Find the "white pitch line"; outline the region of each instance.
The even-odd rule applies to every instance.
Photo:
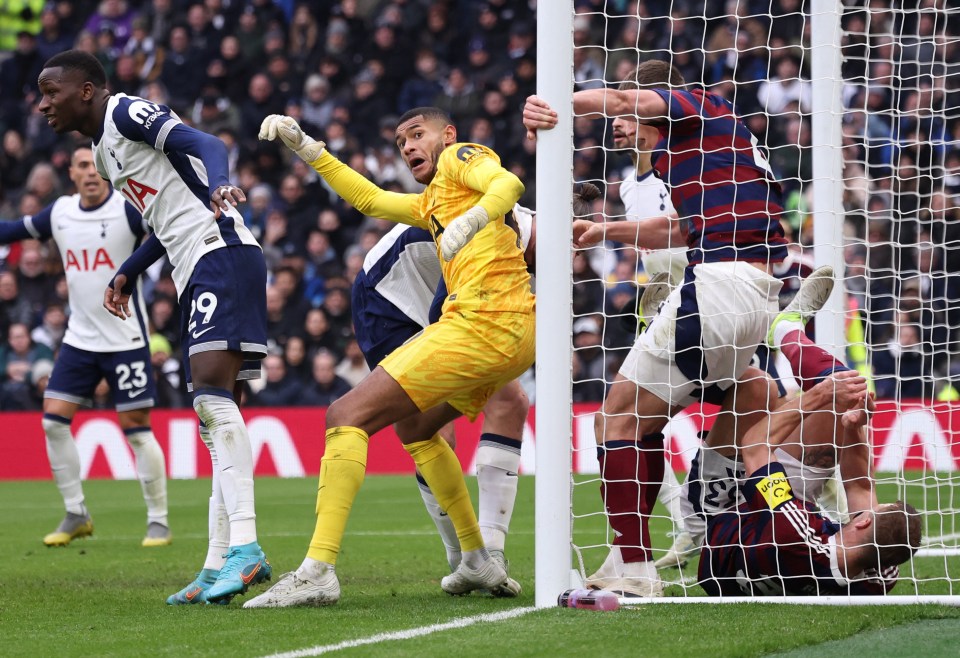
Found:
[[[383,633],[364,638],[349,640],[334,644],[316,646],[308,648],[286,652],[271,654],[263,658],[303,658],[315,656],[354,647],[377,644],[390,641],[412,639],[443,631],[464,628],[478,623],[497,622],[521,616],[537,609],[533,607],[522,607],[499,612],[455,619],[449,622],[388,633]]]

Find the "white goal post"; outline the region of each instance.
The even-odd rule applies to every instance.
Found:
[[[955,408],[960,427],[960,383],[953,390],[952,377],[960,381],[960,361],[952,362],[960,328],[951,323],[954,307],[960,308],[960,285],[922,268],[923,250],[934,250],[947,279],[953,275],[943,260],[960,264],[960,234],[936,223],[946,216],[960,221],[960,146],[951,170],[947,128],[947,100],[960,97],[960,70],[943,59],[948,52],[960,59],[960,13],[941,9],[937,0],[925,1],[937,10],[932,31],[918,10],[904,10],[897,3],[856,0],[789,0],[808,35],[794,48],[803,66],[792,81],[808,87],[809,96],[779,114],[795,113],[799,126],[791,142],[768,126],[760,141],[768,149],[795,149],[812,172],[796,185],[791,212],[800,217],[794,236],[803,236],[805,257],[817,265],[832,265],[837,275],[836,290],[816,319],[816,342],[852,367],[866,368],[891,392],[871,428],[877,464],[887,467],[876,475],[882,501],[895,495],[918,507],[924,518],[924,543],[911,561],[901,566],[900,584],[887,596],[832,596],[706,597],[690,568],[663,572],[668,595],[657,599],[623,598],[620,603],[730,603],[743,602],[834,605],[960,604],[960,449],[951,422]],[[600,476],[593,457],[592,423],[574,402],[574,322],[583,315],[574,309],[571,187],[578,182],[594,182],[603,192],[603,221],[624,218],[608,175],[619,160],[608,139],[590,148],[603,151],[587,178],[575,165],[578,144],[572,102],[575,83],[614,87],[622,59],[674,58],[674,51],[649,45],[674,42],[645,35],[642,30],[669,30],[679,22],[704,25],[726,20],[734,34],[734,53],[741,44],[739,31],[752,17],[770,25],[781,0],[698,3],[712,14],[688,17],[686,10],[652,17],[643,0],[622,0],[575,6],[574,0],[540,1],[537,19],[537,93],[559,113],[557,128],[539,133],[536,147],[537,279],[535,604],[539,607],[556,606],[558,594],[580,584],[613,539],[598,496]],[[674,465],[688,465],[696,449],[697,424],[683,417],[665,430]],[[704,35],[697,54],[706,78],[709,62],[722,69],[724,55]],[[735,106],[742,85],[769,83],[777,74],[769,57],[765,77],[751,82],[725,80]],[[638,27],[632,45],[610,32],[634,18]],[[594,276],[606,292],[622,281],[613,267]],[[919,375],[908,369],[906,358],[918,351],[928,358]],[[884,379],[876,363],[880,351],[892,354],[893,369]],[[908,344],[902,334],[913,321],[920,345]],[[606,304],[597,313],[601,324],[618,321]],[[654,557],[664,554],[670,541],[654,536]],[[768,33],[766,43],[752,44],[770,53],[777,38]],[[750,8],[768,4],[771,14],[750,16]],[[850,346],[863,348],[867,359],[850,358]],[[874,94],[886,96],[883,110],[876,108]],[[592,70],[582,62],[601,52]],[[853,315],[859,319],[860,335],[850,328]],[[601,71],[601,78],[583,78],[588,70]],[[578,48],[588,48],[591,56],[574,57]],[[889,129],[889,138],[878,137],[879,125]],[[898,203],[912,194],[918,201],[913,205]],[[916,378],[920,395],[907,393]],[[739,58],[734,54],[729,65],[736,72]],[[657,508],[661,526],[669,519]],[[890,293],[880,278],[890,279]]]

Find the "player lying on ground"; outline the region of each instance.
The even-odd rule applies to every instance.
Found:
[[[637,69],[637,89],[580,91],[573,94],[574,111],[580,115],[632,116],[659,129],[661,139],[651,163],[670,189],[673,203],[683,222],[684,232],[667,215],[648,222],[649,242],[640,246],[656,249],[670,247],[676,234],[685,233],[689,264],[683,284],[669,295],[646,331],[641,333],[613,383],[595,425],[602,477],[601,494],[615,537],[608,559],[586,584],[627,595],[662,596],[662,585],[652,560],[648,521],[664,477],[663,427],[679,410],[699,401],[722,403],[745,371],[774,314],[781,282],[770,275],[771,264],[786,257],[786,241],[779,221],[782,211],[781,191],[752,136],[725,99],[702,90],[678,91],[684,80],[677,70],[664,62],[647,61]],[[524,123],[530,136],[556,125],[557,115],[544,100],[532,95],[524,106]],[[706,140],[717,148],[703,149]]]
[[[456,529],[463,556],[457,570],[441,580],[441,587],[450,594],[463,594],[479,588],[514,596],[520,588],[486,550],[459,463],[449,445],[437,433],[445,425],[462,414],[474,420],[494,392],[530,367],[534,356],[534,298],[517,236],[504,219],[524,191],[521,181],[501,167],[497,155],[482,145],[456,143],[456,129],[438,108],[415,108],[401,117],[396,133],[397,147],[415,179],[428,187],[419,195],[385,192],[326,152],[323,143],[306,136],[291,117],[267,116],[261,128],[261,139],[279,139],[325,178],[328,184],[361,213],[427,229],[436,241],[448,294],[440,319],[387,357],[355,388],[328,409],[325,453],[321,465],[315,533],[305,561],[266,593],[247,603],[248,607],[277,607],[333,604],[341,597],[335,566],[349,512],[364,477],[368,436],[390,424],[419,416],[400,437],[441,507],[446,510]]]
[[[816,595],[885,594],[896,584],[899,565],[909,560],[921,542],[921,520],[915,509],[901,501],[884,505],[877,502],[870,469],[871,449],[863,428],[867,421],[866,407],[872,406],[866,379],[852,370],[833,374],[797,398],[774,411],[767,422],[756,423],[744,436],[741,453],[748,478],[742,489],[744,504],[709,519],[705,545],[702,550],[698,578],[703,589],[712,596],[763,595]],[[812,415],[842,413],[843,431],[834,446],[821,445],[813,451],[830,457],[837,452],[850,511],[849,521],[840,526],[817,511],[802,495],[804,484],[787,475],[787,470],[777,459],[775,451],[780,447],[796,459],[811,449],[794,442]]]
[[[181,327],[187,377],[194,393],[194,407],[205,429],[201,431],[214,465],[213,494],[210,500],[210,543],[202,571],[192,583],[169,598],[167,603],[227,602],[250,586],[270,578],[271,569],[256,538],[252,451],[246,428],[234,396],[239,394],[238,378],[260,377],[259,360],[266,354],[265,266],[262,251],[234,206],[245,198],[241,190],[229,185],[227,151],[221,140],[184,125],[168,107],[140,98],[108,93],[104,68],[93,55],[73,49],[48,59],[38,79],[42,96],[38,108],[58,134],[76,130],[94,140],[94,159],[98,172],[139,210],[154,232],[122,266],[104,294],[104,306],[122,320],[132,316],[129,305],[137,276],[166,252],[169,257],[183,312]]]
[[[0,222],[0,245],[27,239],[45,240],[52,237],[60,251],[69,293],[71,312],[61,348],[44,395],[42,424],[52,473],[65,505],[67,514],[56,530],[42,539],[47,546],[65,546],[76,538],[93,535],[93,523],[84,501],[79,453],[70,426],[79,407],[91,405],[96,387],[104,377],[109,383],[120,426],[134,452],[136,469],[147,508],[147,532],[141,544],[146,547],[168,545],[172,538],[168,522],[165,457],[151,429],[149,409],[154,406],[155,383],[152,375],[145,307],[139,294],[132,306],[135,323],[125,323],[103,312],[101,292],[111,280],[117,265],[130,256],[147,231],[140,213],[98,175],[89,144],[74,148],[68,173],[78,193],[62,197],[32,217],[28,216],[16,222]]]
[[[685,528],[695,549],[701,545],[705,536],[707,521],[710,517],[742,502],[736,483],[745,477],[743,464],[738,460],[738,449],[746,432],[751,426],[750,418],[765,418],[766,409],[773,411],[783,402],[780,387],[761,370],[750,368],[739,393],[745,406],[753,405],[756,412],[747,419],[721,415],[707,435],[704,444],[694,457],[684,483],[681,501]],[[851,370],[806,337],[804,327],[830,296],[834,286],[833,269],[826,266],[817,269],[803,281],[797,295],[775,319],[767,336],[767,346],[773,353],[782,355],[801,390],[809,390],[831,374]],[[811,503],[820,502],[827,513],[835,515],[841,513],[843,490],[833,487],[836,459],[823,460],[821,450],[811,449],[799,457],[779,449],[777,456],[795,483],[802,482],[801,497]],[[834,421],[822,414],[804,422],[803,443],[808,446],[832,445],[833,438],[843,432],[838,414]]]

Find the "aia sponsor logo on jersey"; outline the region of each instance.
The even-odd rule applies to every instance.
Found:
[[[65,255],[65,271],[69,271],[73,269],[80,271],[94,271],[100,267],[105,267],[115,271],[116,268],[107,251],[103,248],[98,248],[96,251],[84,249],[77,250],[67,249]]]
[[[157,195],[158,190],[129,177],[120,191],[142,214],[145,210],[147,197]]]

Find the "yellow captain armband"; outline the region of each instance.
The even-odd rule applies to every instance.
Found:
[[[771,509],[775,509],[794,498],[790,484],[784,472],[780,471],[770,474],[760,479],[756,486],[757,490],[764,498]]]

